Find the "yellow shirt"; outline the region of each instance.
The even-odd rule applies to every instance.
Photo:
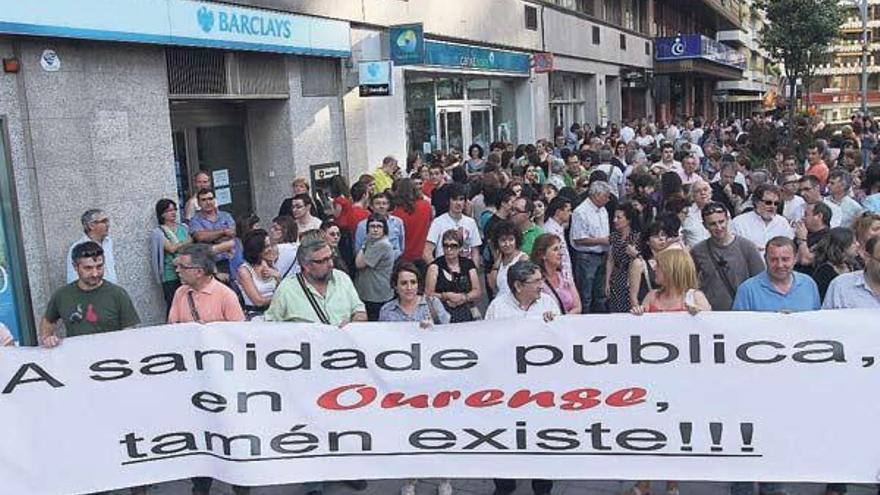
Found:
[[[373,188],[375,193],[380,193],[386,190],[391,188],[393,184],[393,177],[387,173],[380,167],[375,171],[373,175],[374,179],[374,184]]]

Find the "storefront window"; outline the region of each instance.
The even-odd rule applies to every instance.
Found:
[[[406,90],[408,151],[426,154],[438,149],[464,151],[475,142],[486,149],[494,141],[513,141],[516,137],[516,118],[514,92],[514,80],[479,78],[433,78],[421,76],[407,77]]]
[[[465,98],[464,93],[464,81],[461,79],[448,79],[444,78],[436,80],[436,92],[438,100],[461,100]]]
[[[0,324],[4,325],[9,329],[16,341],[21,343],[26,331],[27,322],[24,303],[23,282],[24,266],[20,259],[18,248],[18,238],[13,215],[13,196],[11,164],[7,160],[7,144],[5,140],[5,125],[0,119]]]

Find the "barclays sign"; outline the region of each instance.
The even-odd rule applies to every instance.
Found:
[[[20,0],[0,0],[0,33],[32,35],[205,47],[340,57],[351,56],[350,27],[347,22],[259,9],[192,0],[47,0],[36,2],[24,2]]]
[[[220,9],[217,13],[217,31],[256,36],[284,38],[290,38],[292,34],[292,20],[281,18],[277,16],[253,15],[241,14]],[[197,13],[197,21],[204,32],[209,33],[214,28],[215,22],[214,11],[203,6]]]

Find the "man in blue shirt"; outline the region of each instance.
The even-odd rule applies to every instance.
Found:
[[[748,279],[738,287],[732,309],[736,311],[781,312],[794,312],[820,309],[821,303],[817,287],[813,279],[805,274],[793,271],[797,260],[795,243],[789,237],[778,236],[768,240],[764,253],[766,270]],[[731,487],[731,495],[751,495],[753,491],[753,484],[748,482],[735,482]],[[760,483],[760,494],[768,494],[785,493],[781,483]]]
[[[230,214],[217,208],[214,189],[203,189],[197,192],[197,198],[200,210],[196,212],[190,222],[190,230],[196,242],[208,244],[212,246],[217,271],[218,279],[225,283],[229,282],[230,270],[230,260],[235,250],[235,222]]]
[[[796,260],[796,249],[792,240],[781,235],[769,240],[766,246],[765,255],[766,270],[742,283],[737,291],[733,306],[733,311],[751,311],[794,312],[820,309],[821,303],[816,284],[811,277],[793,270]]]

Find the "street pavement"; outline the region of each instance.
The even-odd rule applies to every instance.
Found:
[[[612,481],[566,481],[554,483],[553,495],[619,495],[625,492],[632,486],[632,482]],[[368,489],[357,493],[340,483],[334,483],[325,488],[325,495],[399,495],[400,480],[379,480],[369,482]],[[680,495],[729,495],[729,483],[681,482],[680,487]],[[494,487],[491,480],[477,480],[463,479],[453,481],[454,495],[491,495]],[[191,485],[187,480],[153,486],[150,495],[190,495]],[[277,485],[273,486],[255,488],[251,490],[251,495],[305,495],[300,485]],[[825,484],[791,484],[785,486],[789,495],[824,495]],[[437,480],[426,480],[417,484],[417,495],[436,495]],[[850,485],[848,493],[852,495],[877,495],[877,488],[872,485]],[[211,495],[234,495],[231,486],[216,482]],[[531,495],[530,483],[521,481],[514,495]],[[655,495],[665,495],[665,482],[654,482],[652,488]],[[128,495],[126,490],[113,492],[113,495]]]

